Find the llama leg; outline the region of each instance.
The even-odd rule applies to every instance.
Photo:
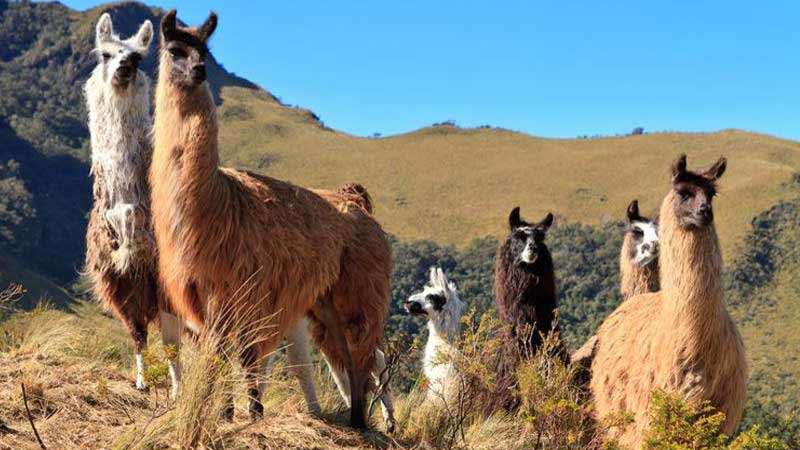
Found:
[[[350,408],[351,406],[350,382],[346,370],[331,363],[330,359],[323,353],[323,358],[325,361],[333,378],[339,392],[347,407]]]
[[[388,433],[394,433],[396,423],[394,415],[393,397],[390,390],[389,383],[389,375],[386,370],[385,354],[379,349],[375,349],[375,367],[372,373],[377,390],[376,393],[380,398],[382,413]]]
[[[264,409],[261,400],[261,396],[263,388],[263,384],[260,374],[262,368],[262,364],[260,364],[256,349],[252,346],[248,346],[243,352],[241,359],[242,365],[246,373],[247,389],[249,400],[249,412],[252,420],[257,421],[263,417]]]
[[[344,332],[344,327],[334,309],[329,295],[318,301],[309,315],[312,323],[312,335],[318,347],[323,353],[335,377],[339,379],[337,383],[340,387],[340,391],[344,391],[343,386],[350,386],[351,426],[357,428],[366,428],[366,423],[364,412],[364,393],[354,394],[353,374],[362,375],[359,371],[355,370],[354,362],[347,344]],[[347,372],[347,383],[344,376],[337,376],[337,369]],[[363,381],[363,376],[354,379],[357,381]]]
[[[144,374],[145,369],[144,365],[143,352],[146,348],[147,344],[147,337],[148,333],[146,325],[138,324],[132,324],[132,329],[131,333],[134,341],[135,353],[136,375],[135,387],[139,390],[147,390]]]
[[[293,328],[287,336],[288,345],[287,352],[287,356],[290,369],[298,380],[304,395],[309,413],[313,415],[320,415],[321,411],[316,394],[312,370],[313,365],[310,355],[308,323],[304,318]]]
[[[162,341],[165,347],[171,350],[167,352],[168,358],[169,370],[171,381],[171,387],[170,396],[172,400],[176,399],[180,388],[181,376],[180,350],[183,327],[182,321],[178,317],[163,311],[160,314],[160,322],[162,337]]]

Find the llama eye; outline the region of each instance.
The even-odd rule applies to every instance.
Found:
[[[643,237],[643,231],[639,229],[633,229],[632,232],[633,235],[637,237]]]
[[[111,58],[111,54],[107,52],[103,52],[102,55],[102,56],[105,62]]]
[[[679,197],[680,195],[681,200],[686,200],[691,197],[691,192],[687,190],[682,190],[678,192]]]
[[[175,47],[171,47],[170,49],[169,47],[169,51],[172,56],[177,59],[185,58],[188,54],[183,50],[179,48]]]

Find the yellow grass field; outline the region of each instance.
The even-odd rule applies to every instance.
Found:
[[[669,163],[680,151],[688,153],[690,167],[709,164],[722,154],[730,159],[716,207],[719,234],[729,256],[756,215],[789,195],[784,183],[800,168],[800,143],[737,130],[728,130],[712,133],[659,133],[636,136],[583,139],[546,139],[501,129],[462,129],[450,126],[431,127],[400,135],[377,139],[357,137],[322,127],[307,110],[283,106],[264,91],[229,86],[222,91],[223,102],[218,111],[221,124],[221,147],[224,164],[255,170],[305,186],[333,187],[348,181],[363,182],[375,200],[377,216],[387,229],[402,239],[432,239],[439,242],[462,245],[479,236],[504,234],[507,214],[513,206],[520,205],[525,217],[538,218],[550,210],[561,219],[593,224],[622,219],[628,202],[637,197],[645,213],[654,213],[667,189]]]

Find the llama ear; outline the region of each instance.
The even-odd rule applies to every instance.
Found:
[[[216,13],[212,11],[209,15],[205,22],[200,26],[198,30],[200,37],[204,42],[207,41],[214,32],[217,26],[218,19]]]
[[[435,266],[434,266],[429,269],[429,284],[430,286],[434,286],[436,285],[437,271]]]
[[[449,284],[447,277],[444,272],[442,268],[437,268],[437,275],[439,282],[440,283],[442,287],[446,288],[450,285]]]
[[[96,26],[96,42],[98,45],[104,42],[110,41],[113,34],[113,26],[110,14],[105,12],[100,18]]]
[[[703,176],[704,177],[712,181],[719,179],[724,173],[727,165],[727,161],[725,157],[720,157],[720,159],[710,167],[704,171]]]
[[[162,35],[165,39],[170,40],[177,27],[176,20],[177,10],[173,9],[168,12],[162,17],[160,27]]]
[[[687,158],[686,154],[681,154],[672,164],[672,176],[673,180],[686,173],[687,163]]]
[[[509,225],[511,230],[514,230],[522,225],[522,221],[520,217],[520,207],[515,207],[511,212],[509,216]]]
[[[629,205],[627,209],[627,217],[629,222],[633,222],[636,221],[641,220],[640,212],[639,209],[638,200],[633,200]]]
[[[148,49],[152,41],[153,35],[153,26],[150,20],[146,20],[141,26],[134,38],[134,41],[136,45],[145,51]]]
[[[543,231],[547,231],[552,225],[554,220],[554,217],[552,213],[548,213],[544,219],[539,223],[539,229],[540,227]]]

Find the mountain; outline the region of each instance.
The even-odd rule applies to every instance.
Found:
[[[447,123],[387,138],[362,138],[328,128],[309,110],[285,105],[269,92],[227,71],[212,57],[209,70],[211,85],[219,104],[221,154],[225,164],[243,167],[308,186],[331,187],[351,180],[364,183],[376,201],[377,216],[390,232],[402,239],[425,239],[462,245],[479,236],[503,234],[508,210],[520,204],[525,215],[535,217],[550,211],[565,219],[594,225],[621,218],[628,201],[638,198],[646,211],[655,211],[665,190],[669,163],[678,152],[689,152],[691,164],[706,164],[724,153],[730,161],[719,202],[719,229],[725,251],[731,256],[755,215],[787,197],[785,182],[800,169],[800,143],[737,130],[708,133],[669,132],[632,136],[585,139],[546,139],[498,128],[463,129]],[[91,54],[94,24],[101,13],[109,10],[121,35],[133,33],[145,18],[157,23],[161,10],[134,2],[112,3],[80,13],[57,3],[1,2],[0,7],[0,129],[4,145],[0,149],[0,163],[13,159],[19,163],[19,176],[31,193],[36,216],[16,226],[18,238],[1,246],[20,261],[61,283],[70,282],[81,262],[86,214],[90,206],[89,152],[85,110],[81,87],[96,61]],[[153,76],[156,50],[143,61],[143,68]]]

